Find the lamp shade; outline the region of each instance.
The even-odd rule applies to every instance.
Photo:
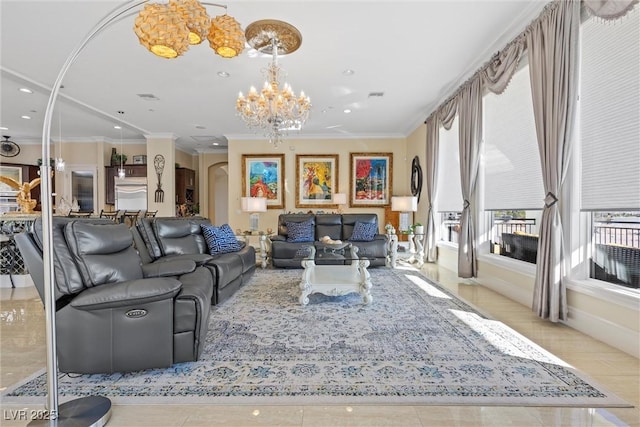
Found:
[[[189,44],[189,30],[182,16],[167,5],[161,4],[146,4],[135,20],[134,30],[141,44],[156,55],[165,58],[174,58],[181,55],[188,50]]]
[[[231,58],[240,54],[244,48],[245,44],[245,36],[239,24],[232,16],[226,15],[217,16],[211,20],[211,26],[208,35],[208,39],[210,43],[210,47],[219,55],[225,58]]]
[[[333,203],[337,205],[343,205],[347,203],[347,198],[345,193],[334,193],[333,196]]]
[[[417,197],[411,196],[392,196],[391,201],[391,211],[408,212],[413,212],[417,211]]]
[[[266,204],[267,199],[263,197],[242,197],[241,201],[242,205],[242,211],[247,212],[267,212],[267,202]]]

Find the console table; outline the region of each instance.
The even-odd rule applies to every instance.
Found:
[[[309,295],[313,293],[319,293],[329,296],[339,296],[357,292],[362,295],[364,304],[372,303],[371,289],[372,285],[369,273],[367,269],[371,261],[357,257],[358,248],[349,243],[344,243],[333,248],[325,248],[318,254],[314,246],[309,246],[309,255],[302,260],[302,265],[304,269],[300,284],[301,294],[299,300],[303,306],[309,304]],[[352,264],[335,264],[317,265],[316,260],[320,261],[327,253],[333,260],[341,259]],[[343,258],[334,257],[338,251],[344,251]]]

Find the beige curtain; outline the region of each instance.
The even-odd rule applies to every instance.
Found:
[[[426,194],[428,205],[426,232],[425,241],[425,262],[435,262],[437,259],[436,234],[435,217],[434,205],[435,197],[435,192],[437,187],[438,165],[439,129],[439,122],[437,118],[437,114],[433,114],[426,120],[426,163],[425,167],[426,175]]]
[[[482,79],[483,87],[497,94],[501,94],[506,88],[517,68],[520,60],[523,55],[525,48],[525,36],[521,35],[497,54],[493,58],[481,72],[480,75]]]
[[[544,184],[547,195],[540,225],[536,275],[534,288],[533,311],[542,318],[556,322],[567,318],[566,290],[563,283],[563,233],[559,205],[561,192],[571,153],[571,140],[574,122],[578,81],[578,43],[580,20],[580,0],[565,0],[551,5],[536,22],[531,25],[526,33],[527,41],[532,95],[537,136]]]
[[[459,136],[460,171],[463,202],[463,210],[461,216],[458,253],[458,276],[464,278],[477,277],[477,257],[475,243],[476,238],[474,223],[474,214],[476,206],[476,184],[478,172],[480,143],[482,136],[482,86],[480,78],[473,78],[460,92],[458,96]]]

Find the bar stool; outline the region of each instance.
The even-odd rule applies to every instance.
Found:
[[[137,219],[140,214],[140,210],[136,211],[129,211],[125,210],[123,214],[123,222],[127,224],[130,227],[134,225],[135,225]]]
[[[106,218],[110,219],[114,222],[118,222],[118,219],[120,211],[119,210],[113,211],[107,211],[101,210],[100,214],[100,218]]]

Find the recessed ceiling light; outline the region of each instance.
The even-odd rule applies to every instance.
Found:
[[[24,93],[31,94],[33,93],[33,91],[27,88],[20,88],[19,91]]]
[[[118,125],[114,125],[114,129],[122,129],[122,127]]]
[[[21,118],[24,119],[28,120],[32,118],[31,117],[27,115],[22,115]]]
[[[351,75],[355,74],[355,71],[351,69],[347,69],[343,71],[343,75],[347,76],[351,76]]]
[[[227,78],[231,75],[228,72],[224,71],[221,71],[217,72],[218,77]]]
[[[0,130],[9,130],[9,128],[1,126],[0,125]]]
[[[346,114],[348,114],[352,112],[352,110],[350,109],[345,109],[342,111]]]
[[[219,146],[219,143],[217,142],[213,142],[213,144],[211,145],[218,146]]]

